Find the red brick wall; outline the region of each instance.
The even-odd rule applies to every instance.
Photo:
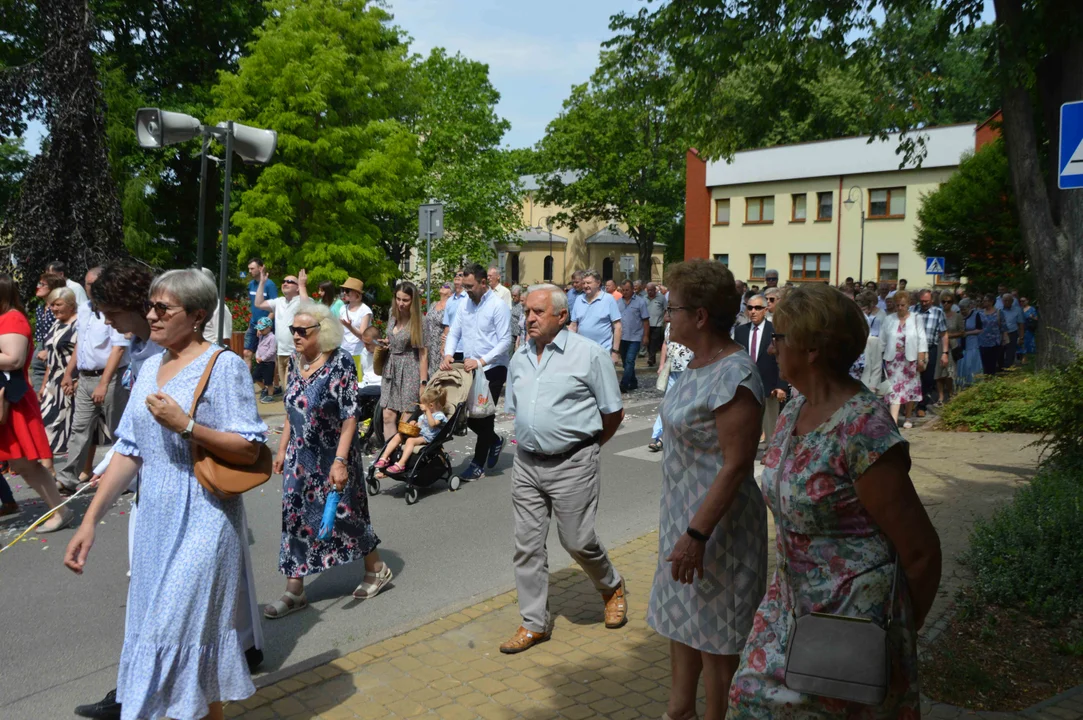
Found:
[[[709,189],[706,184],[706,162],[700,158],[695,149],[689,149],[686,154],[686,190],[684,259],[700,258],[709,260],[710,252],[711,201]]]

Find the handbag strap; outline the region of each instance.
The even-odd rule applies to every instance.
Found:
[[[225,350],[219,349],[214,352],[206,366],[198,383],[194,392],[193,399],[188,416],[192,419],[194,419],[195,412],[198,404],[205,392],[215,364],[218,358]]]
[[[790,614],[796,618],[796,599],[789,576],[789,564],[785,514],[782,504],[781,493],[781,479],[793,435],[796,431],[796,418],[794,424],[788,431],[779,458],[779,463],[775,476],[775,488],[778,524],[775,531],[781,534],[782,556],[782,580],[786,585],[790,603]],[[897,552],[893,557],[894,569],[892,583],[885,610],[886,625],[890,625],[892,621],[893,607],[900,567]]]

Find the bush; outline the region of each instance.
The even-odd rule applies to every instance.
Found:
[[[1004,432],[1045,433],[1052,432],[1063,419],[1051,405],[1050,400],[1057,390],[1056,372],[1046,371],[1034,373],[1026,369],[1017,369],[983,380],[960,392],[945,405],[941,414],[942,426],[948,429],[962,429],[978,432]],[[1083,383],[1077,388],[1083,392]]]
[[[974,573],[974,589],[982,601],[1008,607],[1021,606],[1036,615],[1055,620],[1083,611],[1083,503],[1083,454],[1056,455],[1043,464],[1032,483],[1018,490],[1012,502],[997,511],[990,520],[977,522],[971,534],[970,547],[964,558]]]

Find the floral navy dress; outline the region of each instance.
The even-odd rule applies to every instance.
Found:
[[[347,564],[372,552],[380,543],[371,526],[366,495],[363,488],[363,459],[360,436],[355,433],[347,459],[348,480],[338,505],[332,537],[327,540],[317,540],[329,487],[328,478],[336,455],[343,422],[359,414],[356,368],[352,356],[340,348],[334,352],[308,379],[301,376],[293,358],[290,362],[285,400],[290,436],[284,460],[282,537],[279,564],[280,571],[288,577],[295,578],[307,576],[337,565]]]
[[[783,552],[789,560],[785,579],[778,569],[757,611],[730,691],[728,719],[870,720],[920,717],[914,618],[904,572],[900,576],[892,606],[893,621],[888,635],[893,658],[893,681],[887,698],[881,706],[857,705],[818,696],[803,695],[784,686],[785,655],[792,627],[789,592],[783,583],[789,583],[798,604],[797,615],[820,612],[871,618],[883,623],[895,569],[893,547],[857,497],[855,483],[892,447],[904,441],[886,406],[870,391],[864,388],[847,401],[828,421],[805,435],[794,435],[794,427],[805,398],[788,402],[765,456],[762,483],[763,496],[774,515],[776,528],[786,528],[776,537],[776,568],[784,567]]]
[[[142,459],[131,547],[131,568],[124,641],[118,672],[117,701],[122,703],[122,720],[168,717],[178,720],[194,720],[207,716],[209,703],[245,699],[255,692],[243,651],[244,641],[238,634],[238,617],[247,569],[251,567],[242,498],[219,499],[203,487],[195,477],[189,441],[155,421],[146,406],[146,395],[158,392],[157,377],[164,353],[148,358],[139,373],[117,431],[116,453]],[[256,409],[248,368],[240,357],[227,351],[217,361],[195,415],[196,423],[216,430],[235,433],[251,441],[264,442],[267,430]],[[211,346],[159,389],[186,410],[191,407],[194,391],[215,349]]]

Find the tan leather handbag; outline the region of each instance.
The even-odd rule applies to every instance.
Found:
[[[264,444],[260,444],[258,457],[252,465],[238,465],[226,462],[198,444],[192,441],[191,445],[195,476],[202,486],[221,499],[233,498],[266,482],[272,475],[273,459],[270,449]],[[225,350],[217,350],[208,363],[196,388],[189,416],[194,420],[195,411],[205,391],[217,359]]]

